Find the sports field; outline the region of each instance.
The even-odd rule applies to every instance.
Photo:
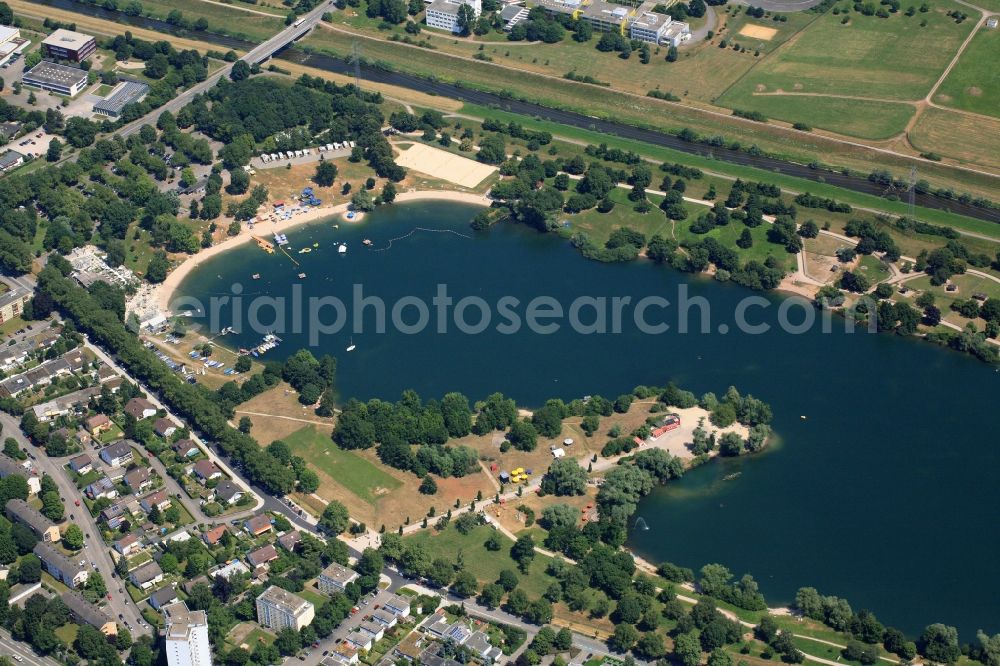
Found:
[[[851,11],[849,24],[841,24],[845,14],[827,13],[804,29],[796,38],[769,56],[723,96],[722,101],[729,107],[740,107],[751,93],[778,90],[846,95],[883,100],[917,100],[926,95],[973,27],[973,20],[957,24],[944,13],[950,9],[963,9],[959,5],[949,2],[935,3],[930,12],[909,17],[900,12],[884,19]],[[816,105],[827,104],[826,100],[817,100]]]
[[[979,30],[935,95],[934,102],[941,105],[993,116],[1000,118],[1000,29],[988,29],[984,27]]]
[[[474,188],[498,169],[495,167],[424,144],[416,143],[401,152],[396,161],[399,165],[465,187]]]

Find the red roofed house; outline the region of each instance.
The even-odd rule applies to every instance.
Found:
[[[204,533],[202,536],[204,542],[208,545],[214,545],[218,543],[226,532],[227,530],[226,525],[219,525]]]
[[[244,525],[245,529],[253,536],[258,536],[271,530],[272,528],[270,521],[267,515],[258,515],[247,520]]]
[[[207,459],[203,459],[196,462],[193,466],[193,472],[201,481],[206,481],[223,477],[221,470],[213,461]]]
[[[278,554],[273,545],[269,544],[249,553],[247,557],[249,562],[255,567],[263,565],[278,558]]]
[[[166,418],[159,418],[154,422],[153,429],[156,434],[164,438],[171,436],[177,430],[177,426],[173,422]]]
[[[102,433],[111,429],[112,423],[108,417],[103,414],[98,414],[88,418],[85,423],[87,431],[93,436],[95,437]]]

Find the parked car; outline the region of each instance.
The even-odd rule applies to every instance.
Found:
[[[74,503],[76,504],[74,505],[78,507],[82,504],[81,503],[79,499],[76,499]]]

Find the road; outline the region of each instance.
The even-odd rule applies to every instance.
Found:
[[[323,13],[330,11],[334,4],[324,2],[309,13],[301,16],[296,22],[262,43],[254,47],[239,59],[252,65],[267,60],[278,51],[305,35],[321,20]],[[179,110],[185,106],[197,95],[203,94],[216,85],[221,78],[229,76],[233,65],[228,63],[224,67],[210,76],[206,80],[192,86],[150,113],[122,127],[117,133],[125,137],[138,132],[144,124],[154,124],[159,115],[166,111],[176,114]]]
[[[18,420],[6,413],[0,413],[0,424],[2,424],[4,437],[13,437],[22,448],[27,448],[34,457],[33,462],[39,472],[49,475],[56,484],[66,507],[66,520],[79,526],[84,533],[85,547],[77,557],[86,561],[88,569],[93,570],[91,562],[96,564],[113,599],[103,609],[116,621],[120,622],[119,613],[132,625],[137,633],[140,627],[139,623],[142,619],[138,608],[131,600],[127,593],[119,592],[121,581],[116,576],[114,564],[108,549],[101,538],[96,521],[84,506],[76,507],[73,501],[80,497],[81,493],[69,479],[68,475],[61,465],[62,459],[52,459],[30,444],[20,429]]]
[[[11,657],[13,662],[22,666],[60,666],[60,662],[50,657],[43,657],[36,654],[28,644],[15,641],[7,630],[0,628],[0,656],[7,656]],[[12,658],[16,655],[21,658],[21,662]]]

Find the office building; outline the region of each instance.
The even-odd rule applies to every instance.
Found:
[[[58,29],[42,41],[45,55],[51,58],[76,62],[81,62],[87,59],[96,49],[96,41],[93,36],[64,29]]]

